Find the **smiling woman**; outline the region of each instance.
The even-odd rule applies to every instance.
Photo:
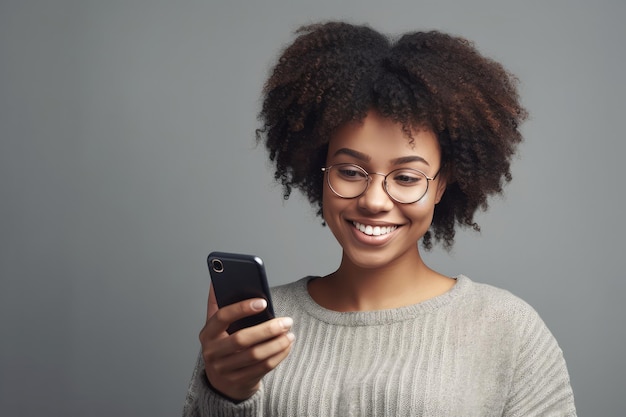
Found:
[[[446,182],[440,175],[434,180],[429,192],[427,175],[437,176],[441,160],[441,154],[436,135],[431,130],[421,129],[411,133],[411,144],[400,125],[372,110],[361,123],[350,123],[337,131],[329,142],[327,164],[331,166],[360,163],[372,172],[385,172],[402,174],[401,180],[395,177],[389,180],[389,174],[374,175],[366,174],[365,181],[366,191],[349,196],[337,194],[339,176],[331,176],[332,169],[326,173],[328,180],[323,190],[323,217],[343,250],[342,265],[333,276],[341,275],[344,268],[358,267],[372,269],[402,264],[405,272],[400,274],[397,270],[392,274],[394,281],[399,280],[401,275],[413,283],[415,276],[425,277],[417,271],[424,269],[416,244],[428,230],[432,221],[434,209],[444,193]],[[405,177],[417,178],[418,182],[407,186]],[[387,228],[391,233],[373,233],[375,228]],[[311,283],[311,288],[318,284],[329,280],[316,280]],[[343,180],[339,184],[355,184],[351,181]],[[385,297],[385,304],[390,304],[390,300]],[[406,201],[398,203],[398,197]],[[363,280],[363,274],[360,274],[359,280]],[[407,291],[415,295],[420,293]],[[348,188],[341,185],[341,190]]]
[[[437,242],[450,249],[457,225],[478,228],[473,216],[478,208],[487,208],[487,197],[501,192],[504,183],[511,180],[510,161],[521,138],[518,127],[527,115],[519,103],[514,79],[501,65],[479,54],[469,41],[437,32],[406,34],[395,42],[368,27],[335,22],[300,28],[297,39],[283,53],[265,87],[259,139],[265,142],[287,197],[295,186],[309,197],[342,248],[342,261],[334,272],[324,277],[308,277],[271,290],[277,318],[229,335],[226,330],[233,321],[260,311],[267,305],[255,298],[218,309],[211,291],[206,325],[199,336],[203,348],[191,381],[184,410],[184,416],[345,416],[349,415],[510,416],[576,415],[567,369],[559,345],[530,305],[503,290],[475,282],[464,276],[448,277],[429,268],[421,258],[419,242],[428,250]]]

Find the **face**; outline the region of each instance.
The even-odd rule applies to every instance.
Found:
[[[352,199],[338,197],[324,180],[323,201],[323,217],[344,251],[344,260],[362,268],[378,268],[405,261],[413,261],[419,258],[417,242],[422,238],[431,224],[435,205],[441,198],[445,189],[445,181],[439,176],[429,183],[428,191],[418,202],[407,204],[396,203],[383,189],[384,175],[370,175],[372,179],[365,193]],[[416,129],[412,131],[413,144],[402,130],[402,126],[371,111],[362,123],[345,125],[330,140],[326,166],[347,163],[359,165],[369,173],[387,173],[400,168],[412,168],[423,172],[429,177],[434,177],[440,169],[441,154],[436,135],[430,129]]]

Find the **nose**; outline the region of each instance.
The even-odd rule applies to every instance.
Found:
[[[385,178],[384,174],[369,173],[371,179],[367,189],[359,198],[359,207],[371,213],[376,213],[389,211],[394,207],[394,202],[384,189],[384,184]]]

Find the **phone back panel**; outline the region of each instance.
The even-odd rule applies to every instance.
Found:
[[[208,257],[207,261],[218,305],[220,308],[244,300],[252,298],[264,298],[269,306],[261,313],[238,320],[229,327],[228,332],[232,333],[242,328],[256,325],[275,317],[264,266],[262,260],[257,256],[220,252],[212,252]]]

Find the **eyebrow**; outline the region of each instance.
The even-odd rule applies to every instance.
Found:
[[[368,155],[352,149],[346,148],[341,148],[334,153],[334,156],[341,155],[347,155],[355,158],[360,160],[364,162],[370,162],[372,158]],[[400,165],[415,162],[420,162],[430,166],[430,164],[423,158],[417,155],[411,155],[393,159],[391,162],[394,165]]]

